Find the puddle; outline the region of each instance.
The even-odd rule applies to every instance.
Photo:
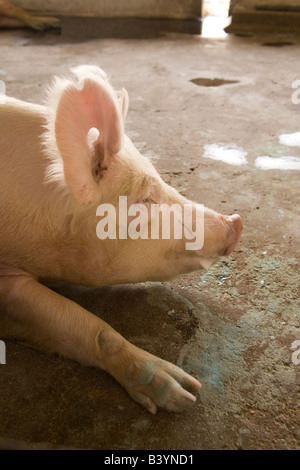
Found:
[[[211,87],[215,87],[223,85],[234,84],[239,83],[239,81],[237,80],[228,80],[216,78],[212,79],[208,78],[197,78],[189,80],[193,83],[199,86]]]
[[[205,151],[203,157],[206,158],[210,158],[214,160],[222,161],[228,164],[234,165],[238,165],[247,164],[246,156],[248,153],[247,151],[233,143],[227,144],[219,143],[204,145],[204,149]]]
[[[255,166],[260,169],[265,170],[271,169],[290,170],[300,170],[300,158],[296,157],[289,156],[283,157],[277,157],[261,156],[255,159]]]
[[[289,146],[300,146],[300,132],[296,132],[292,133],[279,135],[279,142],[284,145]]]

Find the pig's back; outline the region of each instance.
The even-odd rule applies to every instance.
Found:
[[[27,103],[11,98],[6,98],[6,103],[0,105],[0,190],[1,198],[12,193],[19,191],[19,198],[23,192],[28,192],[28,187],[37,189],[37,185],[41,183],[47,161],[43,155],[40,137],[44,129],[46,108],[42,106]]]

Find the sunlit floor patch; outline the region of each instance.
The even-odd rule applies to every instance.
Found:
[[[202,20],[202,31],[201,36],[204,38],[224,38],[228,36],[228,35],[224,30],[225,27],[229,24],[231,20],[227,17],[207,16]]]
[[[300,146],[300,132],[293,132],[295,133],[284,134],[280,135],[279,138],[280,143],[287,146]]]
[[[228,164],[235,165],[240,165],[247,164],[247,158],[246,160],[247,151],[233,143],[228,144],[222,143],[216,143],[204,145],[204,149],[205,151],[203,157],[206,158],[210,158],[214,160],[222,161]]]
[[[265,170],[271,169],[290,170],[300,170],[300,158],[296,157],[289,156],[281,157],[277,157],[261,156],[255,159],[255,167]]]

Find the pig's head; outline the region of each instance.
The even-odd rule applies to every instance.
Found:
[[[124,126],[129,102],[126,90],[116,91],[111,87],[105,73],[96,66],[83,66],[72,70],[76,79],[56,79],[49,95],[49,114],[44,143],[51,160],[48,170],[47,180],[65,185],[66,191],[74,202],[74,209],[81,217],[81,227],[89,227],[94,241],[90,243],[94,250],[101,243],[101,250],[105,250],[110,262],[110,268],[114,281],[123,282],[135,282],[145,280],[161,280],[186,272],[202,268],[206,269],[221,256],[230,254],[238,243],[242,230],[242,222],[239,215],[225,216],[207,208],[203,209],[204,234],[203,245],[195,245],[195,249],[186,249],[187,242],[191,242],[191,231],[196,237],[198,228],[196,214],[200,206],[188,200],[163,181],[149,159],[142,156],[124,132]],[[105,240],[99,240],[96,234],[96,228],[99,218],[96,217],[97,207],[110,204],[116,209],[111,222],[116,224],[116,238],[108,236]],[[152,210],[152,205],[161,208],[163,204],[170,206],[175,204],[179,212],[188,204],[191,209],[192,224],[186,228],[186,221],[176,210],[170,217],[170,237],[164,237],[162,233],[162,215]],[[125,219],[128,227],[134,219],[132,208],[142,207],[145,218],[140,219],[140,232],[149,235],[137,237],[119,236]],[[175,237],[175,232],[180,224],[182,231],[182,237]],[[151,227],[158,223],[159,228],[152,237]],[[126,205],[120,205],[120,196],[126,197]],[[127,217],[123,217],[127,209]]]

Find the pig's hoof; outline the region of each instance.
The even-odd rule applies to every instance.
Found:
[[[158,407],[171,412],[180,412],[185,410],[193,404],[196,400],[195,396],[191,393],[195,393],[201,388],[201,384],[194,378],[176,366],[168,362],[162,360],[148,353],[141,351],[144,357],[136,359],[130,365],[125,373],[124,381],[121,381],[131,397],[146,408],[150,413],[155,414]]]

